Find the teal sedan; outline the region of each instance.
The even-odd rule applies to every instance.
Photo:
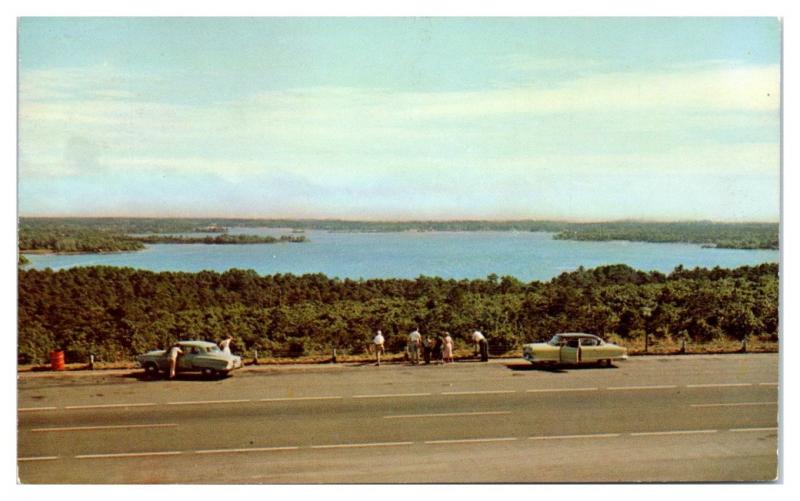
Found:
[[[183,353],[178,356],[176,366],[176,372],[199,372],[208,377],[225,377],[233,370],[241,368],[243,364],[241,357],[223,352],[217,344],[211,342],[195,340],[181,341],[176,343]],[[160,372],[169,372],[170,362],[168,350],[153,350],[136,357],[136,359],[147,375],[153,377],[158,376]]]

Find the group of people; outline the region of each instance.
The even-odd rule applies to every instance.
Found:
[[[411,363],[417,366],[420,362],[420,354],[425,364],[436,363],[442,364],[453,363],[453,340],[448,331],[438,336],[429,335],[424,337],[416,327],[408,336],[406,351]],[[476,329],[472,335],[476,354],[480,354],[480,359],[484,362],[488,361],[488,343],[484,335]],[[374,350],[376,358],[376,365],[381,365],[381,358],[385,351],[385,338],[379,329],[373,339]]]
[[[448,332],[435,337],[431,335],[424,337],[419,333],[417,328],[409,334],[407,346],[407,352],[412,364],[419,365],[421,352],[423,359],[426,364],[430,364],[431,362],[443,364],[453,362],[453,340]]]

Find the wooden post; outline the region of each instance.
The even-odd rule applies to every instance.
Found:
[[[644,333],[645,337],[645,345],[644,352],[647,353],[649,349],[649,339],[648,328],[647,323],[652,314],[652,311],[650,307],[642,307],[642,314],[645,319]]]

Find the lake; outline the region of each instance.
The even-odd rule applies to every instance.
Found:
[[[349,278],[415,278],[421,275],[460,279],[483,278],[490,274],[513,276],[523,281],[546,280],[581,266],[588,268],[611,264],[625,264],[640,270],[670,272],[679,264],[687,268],[719,266],[727,268],[779,261],[779,252],[774,250],[709,249],[693,244],[670,244],[616,241],[597,242],[554,240],[551,233],[535,232],[402,232],[380,233],[333,233],[309,230],[303,233],[310,241],[303,243],[228,245],[176,244],[155,244],[142,251],[106,254],[54,255],[27,255],[31,263],[30,268],[55,270],[73,267],[98,265],[128,267],[157,271],[224,271],[232,268],[252,269],[261,274],[291,273],[295,274],[322,273],[330,277]],[[230,234],[283,235],[290,231],[272,228],[231,228]]]

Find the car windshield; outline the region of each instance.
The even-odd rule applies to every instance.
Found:
[[[561,336],[557,335],[554,335],[548,343],[549,345],[554,346],[559,346],[561,343]]]
[[[206,350],[210,353],[220,352],[221,351],[219,347],[215,345],[213,346],[209,346]]]

